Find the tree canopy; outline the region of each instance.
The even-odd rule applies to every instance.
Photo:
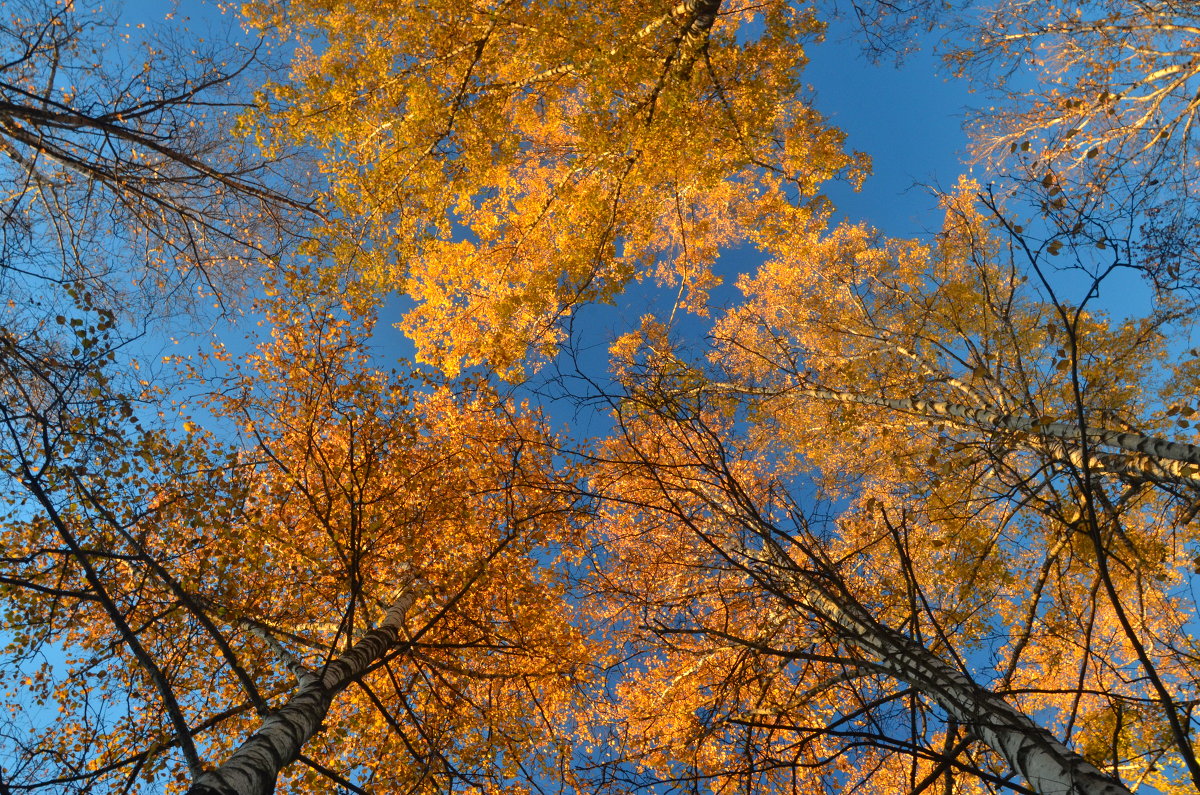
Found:
[[[0,448],[4,683],[11,709],[0,718],[0,792],[884,792],[1182,793],[1200,791],[1200,653],[1195,592],[1200,565],[1200,352],[1190,340],[1197,306],[1194,12],[1186,2],[946,3],[637,2],[617,8],[571,0],[446,3],[262,0],[188,21],[176,10],[144,30],[118,12],[60,2],[7,5],[0,20],[0,284]],[[857,24],[844,56],[936,46],[949,73],[982,82],[990,101],[971,119],[977,175],[940,194],[938,230],[903,240],[872,219],[841,218],[826,192],[836,181],[870,192],[870,153],[852,152],[805,77],[806,54],[846,12]],[[397,305],[412,362],[386,350]],[[604,304],[641,316],[622,328],[592,322]],[[225,25],[215,44],[198,29]]]

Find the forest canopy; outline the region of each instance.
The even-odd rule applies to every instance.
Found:
[[[0,792],[377,793],[1186,793],[1199,791],[1200,353],[1192,328],[1200,297],[1194,127],[1200,94],[1200,13],[1183,0],[937,2],[638,0],[615,7],[572,1],[269,0],[135,16],[136,8],[24,0],[0,5],[0,600],[0,675],[9,709],[0,716]],[[953,187],[903,197],[937,206],[936,229],[904,238],[879,219],[849,217],[830,196],[871,187],[871,159],[825,111],[807,57],[836,27],[839,58],[874,58],[884,70],[924,47],[981,99],[965,123],[972,144]]]

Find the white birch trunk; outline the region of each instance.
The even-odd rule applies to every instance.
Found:
[[[1013,772],[1025,779],[1030,788],[1043,795],[1130,795],[1130,791],[1065,745],[1023,713],[920,644],[876,621],[863,606],[820,575],[802,572],[785,559],[773,561],[767,553],[741,549],[726,550],[731,558],[744,557],[758,565],[750,568],[769,581],[787,578],[785,586],[803,607],[862,655],[862,665],[912,686],[947,712],[951,717],[1008,762]],[[777,392],[749,389],[730,384],[714,384],[719,389],[771,396],[797,394],[817,399],[883,407],[950,422],[970,421],[997,429],[1046,437],[1061,443],[1078,443],[1081,437],[1077,427],[1065,423],[1047,422],[944,402],[875,398],[828,390],[798,387]],[[1088,441],[1154,457],[1153,464],[1182,478],[1195,479],[1200,471],[1200,448],[1127,433],[1088,429]],[[739,510],[735,504],[705,488],[700,489],[708,502],[723,518],[741,525],[767,542],[767,550],[786,535],[751,511]]]
[[[848,392],[799,386],[776,390],[750,388],[728,383],[712,384],[720,390],[771,397],[797,395],[822,400],[892,409],[909,414],[962,427],[976,427],[1054,440],[1067,445],[1079,445],[1084,436],[1075,424],[1011,413],[1006,413],[944,401],[930,401],[914,398],[901,399],[874,397]],[[1085,438],[1092,447],[1108,447],[1125,451],[1119,456],[1093,452],[1091,462],[1098,470],[1140,475],[1159,480],[1169,479],[1200,481],[1200,446],[1128,432],[1089,427]],[[1066,447],[1060,454],[1078,465],[1082,462],[1082,454]]]
[[[1008,762],[1013,772],[1025,779],[1029,787],[1042,795],[1131,795],[1130,791],[1059,741],[1049,731],[914,640],[878,622],[854,598],[820,573],[806,573],[781,556],[778,561],[771,560],[775,540],[786,535],[755,514],[740,510],[710,492],[705,495],[713,507],[727,519],[745,527],[766,541],[766,552],[742,548],[725,550],[732,557],[750,558],[752,570],[765,579],[779,583],[807,610],[862,656],[861,665],[908,684],[944,709],[953,719]]]
[[[327,665],[320,674],[302,677],[299,689],[282,707],[264,719],[259,729],[216,768],[201,775],[188,791],[188,795],[267,795],[274,791],[279,772],[299,756],[305,743],[319,731],[334,697],[396,647],[406,615],[415,598],[407,590],[393,604],[378,627],[367,633],[348,650]]]
[[[941,707],[963,727],[1007,761],[1012,770],[1041,795],[1132,795],[1128,789],[1073,751],[1015,707],[904,634],[877,621],[839,583],[834,573],[806,572],[779,552],[778,539],[789,537],[753,510],[741,509],[737,500],[730,501],[716,488],[697,489],[720,517],[744,528],[765,542],[763,551],[733,545],[724,552],[732,560],[746,557],[745,570],[789,593],[803,609],[823,623],[863,657],[859,665],[908,684]]]
[[[997,695],[989,691],[921,645],[875,621],[859,606],[821,586],[809,584],[803,597],[810,609],[831,626],[865,657],[864,665],[910,685],[935,702],[979,740],[1005,759],[1013,771],[1024,779],[1030,788],[1043,795],[1130,795],[1130,791],[1060,742],[1050,733]]]

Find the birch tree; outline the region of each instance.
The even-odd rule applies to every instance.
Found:
[[[271,321],[280,340],[242,362],[244,376],[230,376],[228,351],[218,345],[201,363],[182,358],[141,369],[130,355],[131,321],[154,327],[177,309],[197,311],[197,296],[228,310],[254,307],[247,284],[275,296],[313,291],[275,259],[317,216],[281,189],[282,150],[261,156],[250,141],[233,135],[233,113],[247,106],[240,78],[260,65],[260,52],[219,50],[185,37],[172,49],[165,38],[139,41],[134,27],[98,8],[39,4],[7,10],[2,136],[10,189],[4,216],[7,301],[1,339],[4,587],[11,699],[29,708],[5,727],[4,790],[182,790],[189,780],[198,786],[241,789],[247,772],[257,790],[488,786],[515,776],[511,765],[558,766],[564,742],[555,720],[584,644],[568,623],[559,584],[541,569],[531,551],[564,542],[573,529],[569,498],[552,486],[540,422],[487,391],[408,383],[366,365],[359,346],[369,322],[354,314],[356,332],[334,319],[338,303],[276,305]],[[252,749],[309,698],[319,680],[320,708],[307,715],[306,740],[275,757],[265,769],[232,752],[244,738]],[[194,415],[170,399],[191,375],[203,380],[221,371],[231,392]],[[47,722],[37,708],[55,702],[61,718]],[[213,385],[194,379],[188,388],[212,395]],[[204,771],[230,755],[229,763],[204,780]],[[230,440],[231,426],[246,433],[242,445]]]
[[[231,133],[253,82],[267,66],[260,46],[229,31],[235,43],[204,43],[202,35],[170,28],[165,20],[136,21],[94,3],[86,8],[64,2],[10,4],[4,9],[0,46],[0,178],[4,182],[2,238],[4,288],[12,297],[32,295],[66,283],[97,295],[117,295],[132,319],[139,310],[193,309],[199,294],[207,298],[200,305],[234,299],[252,259],[275,255],[294,232],[296,219],[313,222],[308,202],[291,194],[298,181],[279,177],[287,168],[286,152],[269,159]]]
[[[969,611],[980,621],[999,621],[1012,645],[1011,675],[1050,679],[1068,670],[1102,696],[1088,719],[1086,700],[1034,699],[1039,709],[1065,709],[1064,728],[1109,721],[1126,696],[1143,703],[1139,720],[1152,719],[1172,741],[1156,749],[1132,750],[1122,763],[1116,733],[1106,757],[1146,776],[1163,771],[1162,761],[1173,757],[1179,788],[1196,779],[1189,708],[1194,689],[1186,631],[1196,606],[1186,594],[1193,570],[1196,447],[1172,433],[1191,424],[1195,386],[1187,359],[1173,370],[1163,341],[1189,329],[1190,315],[1166,310],[1112,322],[1090,306],[1102,282],[1087,285],[1082,304],[1067,303],[1037,258],[1017,266],[1030,249],[1010,244],[1012,231],[966,193],[948,201],[946,226],[935,247],[883,242],[865,229],[844,228],[776,260],[743,284],[751,299],[722,320],[715,358],[735,377],[703,388],[731,391],[757,401],[763,446],[783,461],[817,465],[831,494],[854,497],[853,514],[877,529],[880,511],[902,523],[914,571],[930,576],[920,588]],[[1075,651],[1053,650],[1027,666],[1021,660],[1040,643],[1060,644],[1063,635],[1038,623],[1066,612],[1089,642]],[[1148,690],[1122,694],[1124,665],[1139,668]],[[968,582],[953,596],[937,592],[937,582]],[[854,544],[871,546],[871,531],[859,529]]]
[[[1194,178],[1195,156],[1193,137],[1197,68],[1191,55],[1200,27],[1193,4],[1173,0],[1149,2],[1087,2],[1068,7],[1052,3],[1002,3],[987,12],[964,42],[949,42],[948,61],[964,70],[986,70],[986,76],[1003,80],[1004,99],[981,114],[981,146],[990,156],[1037,147],[1044,159],[1065,168],[1100,165],[1103,170],[1177,180],[1185,189]],[[1030,87],[1003,79],[1016,74],[1022,63],[1037,65],[1037,78]]]
[[[556,546],[573,544],[572,499],[558,485],[537,418],[517,415],[501,399],[432,385],[426,391],[368,366],[353,324],[323,311],[274,316],[276,337],[246,361],[205,424],[226,416],[241,425],[245,444],[221,444],[192,417],[178,430],[143,430],[103,371],[88,370],[71,391],[51,391],[20,411],[5,402],[4,474],[23,490],[7,489],[4,576],[14,651],[35,654],[47,642],[66,649],[66,661],[28,666],[14,692],[59,704],[62,718],[17,738],[5,761],[7,787],[25,790],[181,790],[191,781],[199,792],[313,791],[333,786],[379,792],[462,786],[496,786],[518,773],[505,765],[527,765],[524,775],[561,767],[571,680],[588,652],[546,561]]]
[[[1011,773],[1035,792],[1129,792],[1123,785],[1065,746],[1001,696],[973,681],[966,650],[984,623],[939,614],[940,593],[926,593],[906,549],[885,550],[896,538],[881,538],[849,555],[841,544],[859,518],[841,517],[834,527],[821,527],[791,500],[757,453],[736,438],[721,406],[652,390],[638,390],[620,406],[624,433],[604,450],[600,495],[605,500],[609,548],[622,556],[623,566],[597,572],[598,589],[611,596],[612,621],[628,628],[626,641],[644,654],[618,690],[619,737],[633,762],[668,781],[686,781],[715,790],[800,791],[823,788],[851,788],[868,792],[921,791],[945,777],[948,789],[963,781],[1016,786]],[[865,555],[902,561],[900,570],[880,580],[878,566],[858,560]],[[877,531],[887,516],[876,515]]]

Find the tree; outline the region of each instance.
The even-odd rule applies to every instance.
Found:
[[[308,685],[331,659],[354,673],[338,679],[324,669],[324,724],[341,735],[365,714],[377,727],[343,756],[330,732],[304,745],[302,781],[321,776],[347,788],[429,787],[505,780],[516,765],[557,759],[556,716],[581,647],[579,633],[566,625],[554,578],[531,561],[573,529],[569,496],[554,488],[537,421],[480,388],[406,384],[366,366],[351,338],[370,325],[357,315],[353,334],[333,318],[334,305],[293,304],[308,326],[277,304],[272,318],[282,342],[265,350],[253,380],[235,381],[239,397],[212,404],[213,416],[189,416],[170,400],[181,387],[146,370],[131,378],[121,374],[139,324],[160,324],[178,306],[194,311],[196,292],[228,309],[249,308],[245,275],[279,293],[261,266],[287,249],[315,218],[310,207],[283,194],[273,173],[281,157],[261,158],[246,139],[232,136],[233,112],[247,106],[238,81],[259,63],[260,51],[223,53],[184,39],[187,50],[164,52],[164,38],[147,43],[145,63],[127,64],[116,17],[68,4],[13,9],[4,32],[13,50],[3,85],[3,149],[8,158],[5,275],[10,291],[2,337],[6,555],[3,566],[15,698],[58,702],[63,719],[6,726],[4,789],[129,790],[145,783],[223,788],[228,776],[204,777],[205,759],[225,754],[283,699],[292,707],[312,695],[311,685],[289,700],[288,674]],[[198,428],[228,415],[255,432],[246,445],[224,442]],[[256,774],[261,791],[271,790],[291,752]],[[391,750],[409,761],[373,771],[379,753]],[[253,397],[254,390],[273,390],[279,404]]]
[[[265,526],[269,553],[298,590],[289,598],[278,582],[231,607],[228,595],[212,601],[249,617],[257,626],[283,628],[280,640],[300,644],[306,658],[327,663],[296,675],[301,688],[287,703],[288,710],[320,686],[328,712],[312,714],[310,725],[325,724],[324,742],[304,745],[305,759],[319,751],[333,759],[316,769],[370,769],[366,782],[377,792],[414,787],[497,786],[521,764],[527,777],[543,764],[557,771],[567,750],[554,718],[570,703],[571,681],[588,653],[552,570],[536,561],[570,553],[576,532],[574,503],[548,458],[549,442],[536,414],[515,412],[484,386],[456,393],[445,385],[407,386],[368,364],[358,335],[369,332],[319,309],[303,323],[277,317],[275,340],[240,381],[241,392],[221,409],[243,419],[266,460],[261,476],[264,492],[252,515]],[[350,646],[353,637],[386,610],[378,628]],[[224,790],[202,777],[195,791],[245,791],[233,785]],[[249,574],[260,577],[275,566],[249,560]],[[262,771],[260,789],[268,792],[278,770]],[[368,715],[377,728],[371,735],[358,727]],[[338,664],[329,658],[338,647],[345,649]],[[374,636],[376,658],[363,650]],[[350,748],[336,738],[353,734]],[[338,695],[353,682],[357,692]]]
[[[992,171],[1006,171],[1005,186],[1049,220],[1045,242],[1058,246],[1129,245],[1128,261],[1143,268],[1158,289],[1196,296],[1196,253],[1194,191],[1196,158],[1193,131],[1197,107],[1197,66],[1192,56],[1199,27],[1194,4],[1175,0],[1104,0],[1071,4],[1006,0],[983,7],[972,2],[829,0],[828,13],[852,17],[868,55],[903,54],[924,45],[936,47],[950,72],[969,79],[985,99],[972,110],[969,124],[975,157]]]
[[[199,292],[217,303],[232,299],[251,260],[277,255],[286,235],[296,233],[294,219],[310,213],[308,205],[283,188],[287,157],[263,158],[251,143],[232,134],[237,112],[246,107],[245,86],[265,65],[261,46],[214,45],[180,31],[161,29],[151,38],[100,5],[82,9],[62,0],[54,3],[19,3],[8,6],[0,36],[0,163],[6,188],[0,227],[6,289],[13,298],[66,284],[98,295],[115,293],[134,319],[152,303],[161,316],[168,299],[189,309]]]
[[[1186,191],[1194,177],[1195,156],[1192,129],[1198,106],[1195,96],[1198,71],[1192,56],[1200,22],[1193,4],[1171,0],[1140,2],[1122,0],[1067,6],[1049,2],[999,4],[976,23],[972,37],[952,48],[946,58],[961,69],[979,69],[1003,80],[1004,101],[981,115],[981,145],[990,155],[1036,147],[1044,161],[1066,169],[1089,165],[1089,171],[1147,174],[1147,178],[1172,179]],[[1022,64],[1042,64],[1033,86],[1022,86],[1015,77]]]
[[[5,515],[6,654],[12,665],[13,698],[31,702],[31,725],[6,724],[5,789],[41,781],[51,788],[89,788],[96,780],[155,771],[175,746],[196,761],[171,657],[154,634],[155,622],[191,608],[195,632],[212,634],[221,655],[233,654],[170,572],[175,549],[160,553],[142,533],[172,475],[200,486],[190,505],[219,519],[229,517],[239,484],[222,452],[198,448],[149,418],[163,409],[169,384],[127,377],[138,364],[131,352],[146,327],[160,327],[181,310],[196,318],[210,301],[232,311],[252,259],[277,253],[310,208],[281,188],[276,176],[283,159],[266,159],[231,132],[244,80],[261,65],[260,52],[162,36],[146,39],[103,8],[62,2],[8,4],[0,24],[0,180],[0,278],[6,299],[0,310],[0,382]],[[71,718],[55,728],[35,710],[53,697]],[[131,701],[128,713],[115,716],[107,701],[122,694]],[[250,707],[232,705],[231,716]]]
[[[180,441],[120,421],[129,403],[117,395],[90,397],[99,378],[91,369],[72,394],[53,394],[21,414],[6,408],[5,474],[24,485],[5,522],[9,602],[24,607],[19,650],[53,639],[70,650],[66,663],[39,669],[28,682],[42,698],[56,697],[70,718],[40,729],[6,777],[9,789],[132,789],[139,782],[194,781],[195,792],[269,792],[276,782],[301,789],[326,779],[351,791],[498,785],[519,765],[559,767],[564,749],[554,717],[563,710],[586,647],[548,571],[534,561],[575,534],[571,496],[558,487],[535,417],[515,417],[485,394],[457,395],[445,387],[408,385],[366,366],[353,325],[322,310],[301,323],[277,316],[277,332],[215,411],[238,418],[253,446],[229,449],[195,427]],[[265,761],[252,750],[298,725],[303,736]],[[129,713],[112,718],[92,702],[130,698]],[[207,774],[205,759],[226,762]],[[298,757],[305,769],[282,771]]]
[[[994,728],[1015,725],[1007,699],[1071,736],[1090,762],[1115,775],[1181,792],[1196,786],[1191,717],[1194,602],[1186,595],[1193,569],[1196,468],[1200,447],[1147,436],[1195,410],[1174,400],[1195,390],[1188,370],[1160,381],[1162,406],[1138,403],[1164,365],[1168,313],[1111,324],[1084,306],[1066,306],[1045,281],[1032,287],[1004,251],[1009,229],[982,213],[969,192],[948,202],[947,225],[935,248],[881,240],[867,229],[849,227],[801,244],[742,283],[749,300],[716,326],[715,377],[681,360],[662,327],[650,322],[614,347],[629,391],[615,405],[621,433],[600,458],[612,480],[597,488],[608,504],[609,548],[624,561],[620,571],[597,574],[598,588],[615,602],[611,616],[643,654],[620,696],[627,723],[617,738],[638,762],[663,776],[756,790],[841,787],[923,790],[959,768],[985,786],[998,769],[988,755],[959,758],[980,741],[1038,791],[1120,787],[1094,769],[1093,784],[1070,784],[1068,757],[1050,763],[1046,779],[1017,763]],[[822,488],[845,507],[825,521],[793,495],[813,466],[824,476]],[[1051,737],[1027,722],[1014,736],[1051,747]],[[992,690],[973,697],[951,682],[992,681]],[[932,679],[902,668],[904,659],[917,659]]]
[[[849,554],[834,558],[849,531],[814,527],[763,465],[761,451],[744,448],[732,434],[722,406],[675,400],[670,392],[640,390],[621,408],[623,436],[606,451],[603,493],[609,504],[609,543],[622,552],[626,567],[596,577],[629,628],[627,643],[648,647],[620,694],[636,761],[661,775],[708,784],[713,790],[802,791],[840,786],[869,791],[921,790],[958,768],[986,783],[1005,781],[988,757],[993,754],[1037,792],[1128,792],[1003,699],[972,681],[957,643],[978,628],[946,623],[933,593],[927,597],[898,534],[894,541],[907,569],[885,581]],[[965,763],[957,758],[977,742],[984,753]],[[882,554],[893,539],[878,539],[866,549]],[[901,704],[911,711],[910,721],[902,720]],[[897,533],[919,529],[903,522]],[[881,623],[889,618],[902,630]]]
[[[1165,439],[1175,418],[1195,412],[1182,397],[1195,391],[1186,368],[1172,378],[1163,339],[1188,327],[1190,317],[1161,312],[1112,324],[1084,304],[1071,306],[1054,292],[1039,259],[1030,261],[1031,283],[1016,267],[1015,258],[1030,253],[1017,233],[980,213],[968,194],[949,203],[946,227],[936,249],[881,243],[864,229],[846,229],[773,264],[743,285],[751,299],[722,322],[719,361],[731,370],[721,388],[758,396],[764,447],[782,438],[784,461],[799,452],[823,472],[837,474],[826,485],[855,500],[850,512],[867,523],[846,549],[871,548],[882,510],[904,528],[905,550],[930,605],[945,601],[935,583],[968,582],[944,608],[1010,640],[1009,674],[1045,684],[1073,669],[1076,685],[1062,688],[1067,700],[1037,699],[1037,709],[1063,709],[1065,727],[1109,721],[1114,733],[1104,756],[1115,767],[1143,754],[1143,772],[1171,756],[1195,786],[1196,772],[1189,704],[1195,687],[1187,627],[1195,607],[1184,595],[1193,570],[1197,448]],[[1121,752],[1118,738],[1133,703],[1169,744]],[[1036,627],[1048,615],[1074,615],[1085,638],[1108,638],[1099,648],[1063,649],[1063,632]],[[1123,667],[1140,668],[1143,692],[1130,691]],[[1091,682],[1089,698],[1079,694],[1083,682]],[[1014,233],[1016,252],[1003,244]]]

